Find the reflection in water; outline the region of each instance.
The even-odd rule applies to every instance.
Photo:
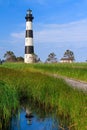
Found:
[[[65,127],[59,127],[60,125],[58,124],[60,124],[58,119],[56,118],[55,113],[55,109],[54,111],[50,111],[50,109],[48,110],[47,108],[47,111],[45,107],[45,109],[42,107],[38,107],[38,105],[34,104],[28,105],[24,104],[22,107],[22,108],[19,113],[12,117],[11,126],[10,130],[69,130]]]
[[[32,119],[34,116],[31,111],[29,107],[26,107],[26,113],[25,117],[27,118],[27,124],[31,125],[32,123]]]
[[[58,124],[55,120],[50,117],[44,119],[44,120],[40,118],[35,114],[34,113],[34,117],[30,118],[26,118],[25,116],[26,114],[25,110],[22,109],[19,116],[18,114],[17,116],[12,118],[11,126],[11,130],[58,130]]]

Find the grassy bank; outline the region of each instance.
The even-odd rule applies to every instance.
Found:
[[[4,83],[1,79],[0,81],[0,130],[2,129],[6,130],[5,129],[7,130],[7,127],[9,127],[9,120],[11,117],[12,110],[14,110],[15,111],[18,105],[18,98],[16,90],[9,85],[5,82]]]
[[[61,118],[60,122],[61,124],[63,120],[63,125],[67,120],[67,125],[72,127],[71,128],[70,130],[74,130],[74,127],[73,127],[75,124],[76,130],[86,130],[87,128],[87,94],[77,90],[74,90],[61,79],[57,79],[40,73],[42,69],[41,70],[41,66],[43,68],[47,67],[47,70],[45,69],[43,69],[43,71],[47,71],[52,73],[56,72],[54,69],[54,71],[51,69],[55,68],[56,65],[45,65],[47,66],[40,64],[29,65],[21,64],[5,64],[0,66],[0,81],[1,81],[6,84],[3,84],[4,88],[3,86],[2,88],[0,84],[0,92],[3,87],[3,92],[5,87],[5,86],[9,87],[7,95],[9,95],[14,98],[10,99],[12,100],[9,99],[9,103],[10,102],[14,101],[14,102],[11,106],[16,106],[17,104],[17,100],[21,100],[20,101],[29,99],[30,98],[34,99],[32,100],[36,102],[37,102],[45,108],[46,108],[49,106],[50,109],[55,109],[56,115],[57,115]],[[6,99],[6,98],[3,94],[2,97],[2,103],[5,104],[4,99]],[[0,112],[1,114],[2,108],[1,110],[2,104],[0,108]],[[7,112],[8,110],[10,114],[10,111],[8,107],[7,108]],[[52,66],[51,67],[49,70],[48,67]],[[7,105],[11,108],[10,105]],[[3,116],[4,118],[4,114],[3,112]],[[9,117],[8,115],[7,113],[7,117]],[[2,117],[1,115],[0,119]],[[40,71],[39,69],[40,66]]]
[[[39,70],[43,72],[47,72],[56,74],[70,78],[76,79],[82,81],[86,81],[87,83],[87,63],[78,63],[66,64],[68,63],[64,64],[65,63],[61,64],[63,63],[59,63],[57,64],[37,64],[33,65],[34,68]]]
[[[30,64],[27,65],[22,63],[18,64],[19,63],[11,64],[7,63],[9,64],[4,64],[4,67],[12,68],[17,69],[24,69],[22,68],[28,69],[32,69],[40,72],[47,73],[58,74],[58,75],[67,77],[82,81],[86,81],[87,83],[87,63],[70,63],[72,64],[65,63],[51,64],[41,64],[43,63],[39,64],[32,64],[28,65]]]

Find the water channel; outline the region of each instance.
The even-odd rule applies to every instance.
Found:
[[[36,108],[34,104],[34,107],[30,107],[29,105],[27,106],[22,106],[18,112],[17,113],[17,114],[12,116],[11,124],[10,126],[10,130],[63,130],[59,127],[59,125],[60,127],[59,122],[55,115],[55,112],[50,113],[50,112],[47,111],[49,110],[39,109],[36,105]],[[64,130],[68,130],[65,126]]]

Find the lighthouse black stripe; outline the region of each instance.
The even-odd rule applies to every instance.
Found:
[[[25,19],[27,20],[25,21],[31,21],[31,23],[34,18],[32,15],[33,14],[28,14],[30,15],[26,15]]]
[[[26,37],[30,37],[33,38],[33,31],[31,30],[26,30]]]
[[[32,46],[25,46],[25,54],[33,54],[34,52],[34,47]]]

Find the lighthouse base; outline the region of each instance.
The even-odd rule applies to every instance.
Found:
[[[34,63],[35,62],[34,59],[34,55],[32,54],[25,54],[24,61],[24,63]]]

